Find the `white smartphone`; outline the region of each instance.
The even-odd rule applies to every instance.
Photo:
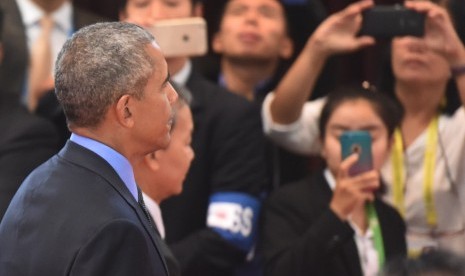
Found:
[[[153,34],[165,57],[174,57],[197,56],[204,55],[207,51],[207,28],[205,19],[198,17],[189,17],[191,18],[186,18],[163,20],[158,21],[155,25],[148,29]]]

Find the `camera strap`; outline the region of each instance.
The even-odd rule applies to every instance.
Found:
[[[439,117],[437,114],[428,126],[427,133],[423,164],[423,196],[426,213],[426,218],[428,225],[435,227],[437,224],[437,215],[435,207],[433,195],[434,173],[438,140],[438,125]],[[394,204],[403,217],[405,218],[405,205],[404,200],[406,176],[405,171],[403,141],[401,132],[399,128],[396,128],[394,135],[394,144],[391,155],[393,175],[393,190]]]

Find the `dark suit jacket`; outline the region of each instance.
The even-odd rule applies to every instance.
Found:
[[[181,268],[179,262],[173,254],[171,250],[164,240],[162,240],[161,236],[159,236],[161,241],[160,241],[159,245],[164,258],[168,268],[169,274],[171,276],[178,276],[182,275],[181,272]],[[159,235],[159,233],[157,230],[157,234]]]
[[[265,154],[267,166],[268,166],[271,188],[277,187],[285,183],[293,182],[301,179],[308,174],[309,164],[309,157],[293,153],[279,146],[266,138],[265,143],[266,150]],[[222,86],[226,85],[220,81],[221,68],[219,58],[221,57],[208,55],[207,56],[197,57],[193,59],[194,65],[209,80]],[[254,103],[261,112],[261,106],[266,95],[275,89],[279,82],[287,71],[289,67],[284,64],[280,64],[274,75],[268,80],[260,83],[260,84],[257,88],[256,86]],[[258,112],[257,116],[261,117],[261,113]]]
[[[44,119],[30,114],[16,99],[9,100],[4,97],[0,97],[0,198],[0,222],[11,200],[22,182],[30,172],[42,163],[58,152],[59,148],[58,143],[58,134],[53,125]]]
[[[3,62],[0,66],[0,82],[7,90],[1,92],[13,94],[19,99],[22,93],[29,61],[29,54],[26,37],[26,31],[22,21],[20,12],[15,0],[1,0],[0,6],[4,11],[3,38],[4,58]],[[75,31],[87,25],[106,20],[74,6],[73,8],[73,27]]]
[[[258,197],[267,182],[267,178],[264,157],[263,136],[260,123],[260,117],[253,113],[258,111],[244,99],[225,90],[193,73],[187,82],[187,86],[193,95],[192,109],[194,122],[194,129],[192,141],[192,146],[196,155],[193,161],[185,181],[181,195],[166,200],[161,204],[166,230],[166,239],[176,257],[180,262],[183,275],[228,275],[232,274],[237,265],[244,262],[246,253],[224,240],[214,231],[206,227],[207,210],[210,196],[215,192],[226,191],[233,191],[246,193]]]
[[[263,223],[261,247],[265,258],[266,275],[320,275],[325,276],[362,275],[358,252],[354,239],[354,232],[348,223],[342,222],[329,208],[332,192],[321,172],[319,174],[296,183],[285,186],[274,193],[269,199],[263,213]],[[391,260],[394,256],[406,256],[405,225],[398,212],[380,200],[376,200],[375,205],[382,231],[386,260]]]
[[[68,142],[60,152],[33,172],[24,182],[13,199],[0,226],[0,275],[113,275],[168,275],[166,266],[158,248],[159,241],[145,214],[117,174],[107,162],[94,153],[72,142]]]

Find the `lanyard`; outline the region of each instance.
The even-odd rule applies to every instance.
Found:
[[[433,190],[434,173],[436,156],[436,152],[438,141],[438,116],[435,116],[428,126],[423,164],[423,197],[425,205],[427,223],[431,226],[436,226],[437,222],[437,213],[434,205]],[[394,134],[394,144],[391,156],[393,171],[393,190],[394,204],[405,219],[405,211],[404,198],[405,184],[406,176],[405,178],[403,151],[403,142],[400,130],[397,128]]]
[[[384,246],[381,228],[377,214],[373,203],[370,202],[365,205],[365,209],[368,221],[368,225],[372,232],[374,236],[374,244],[376,252],[377,252],[378,258],[379,270],[383,267],[385,260],[385,255]]]
[[[394,204],[397,208],[401,215],[405,218],[404,193],[404,182],[405,178],[403,154],[403,142],[401,133],[399,128],[396,128],[394,134],[394,143],[391,156],[393,170],[393,188]]]

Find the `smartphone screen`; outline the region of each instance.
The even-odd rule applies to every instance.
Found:
[[[371,134],[367,131],[345,131],[340,137],[342,160],[346,159],[346,158],[354,153],[358,153],[359,158],[355,164],[349,169],[349,173],[351,176],[359,174],[373,169],[372,159],[371,142]]]

